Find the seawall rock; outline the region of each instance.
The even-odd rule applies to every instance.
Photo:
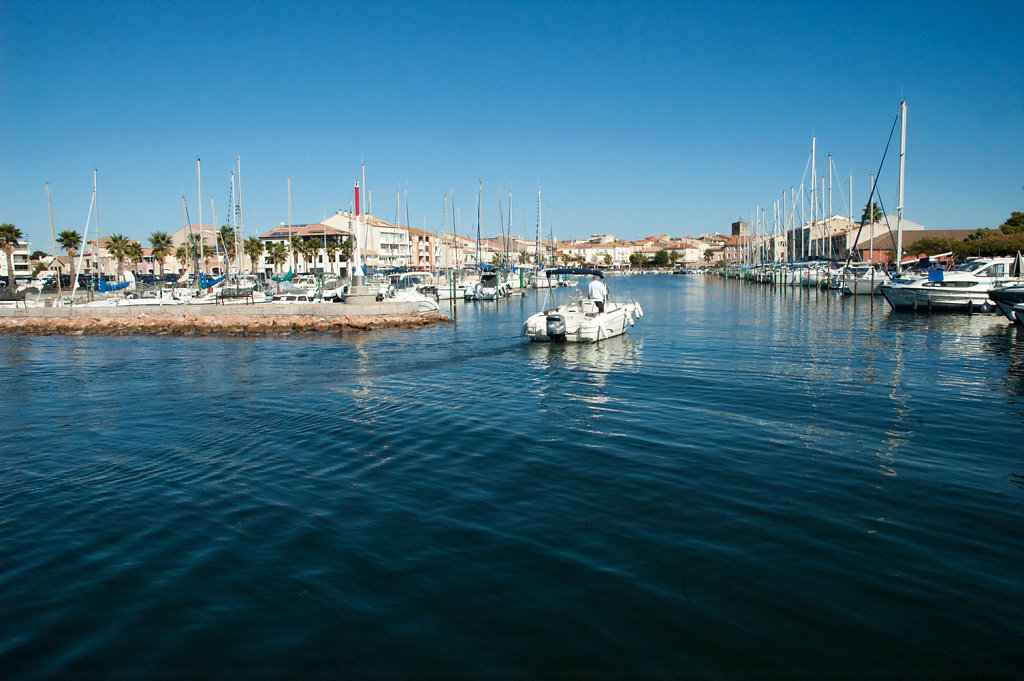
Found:
[[[283,315],[270,317],[239,315],[204,316],[186,313],[178,317],[141,314],[136,317],[105,318],[99,317],[43,318],[34,317],[0,318],[0,333],[26,335],[200,335],[258,336],[266,334],[314,333],[338,333],[384,329],[416,329],[451,322],[450,317],[434,312],[411,315],[348,315],[330,318],[305,315]]]

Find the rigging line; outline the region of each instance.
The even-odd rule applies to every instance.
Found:
[[[893,235],[891,226],[888,217],[885,212],[884,204],[880,193],[878,199],[880,207],[881,208],[888,232],[895,252],[896,246],[896,239]],[[900,263],[902,254],[896,254],[897,264]]]
[[[198,249],[193,238],[193,233],[191,221],[187,209],[187,202],[183,194],[182,197],[189,237],[190,245],[192,248],[198,281],[200,279],[199,256]],[[199,231],[199,238],[202,239],[202,233]]]
[[[872,201],[878,185],[881,170],[884,164],[885,159],[890,146],[895,129],[900,117],[899,111],[894,119],[884,151],[873,183],[866,204],[865,210],[862,214],[861,223],[858,229],[857,235],[853,242],[854,250],[859,242],[862,231],[865,224],[865,217],[872,217],[871,212]],[[846,266],[849,266],[853,252],[852,248],[848,255]],[[897,261],[898,263],[902,254],[896,254]],[[886,223],[888,228],[888,221],[886,217]],[[871,237],[873,242],[873,229]],[[890,234],[891,237],[891,228],[889,228]],[[879,194],[879,202],[881,198]]]
[[[844,203],[843,206],[848,206],[845,196],[842,191],[842,186],[841,179],[838,175],[833,162],[832,167],[832,173],[837,182],[836,186]],[[852,211],[852,206],[849,206],[850,210]]]

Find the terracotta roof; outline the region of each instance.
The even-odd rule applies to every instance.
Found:
[[[307,237],[340,236],[350,236],[348,231],[319,223],[314,224],[292,225],[281,225],[261,235],[260,239],[276,239],[287,238],[290,236]]]

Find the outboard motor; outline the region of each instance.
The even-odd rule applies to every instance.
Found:
[[[560,314],[549,314],[546,318],[546,335],[550,338],[552,342],[565,342],[566,338],[566,323],[564,315]]]

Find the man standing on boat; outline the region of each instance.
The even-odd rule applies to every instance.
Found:
[[[603,313],[608,292],[606,287],[599,274],[594,274],[588,288],[588,298],[594,301],[599,313]]]

